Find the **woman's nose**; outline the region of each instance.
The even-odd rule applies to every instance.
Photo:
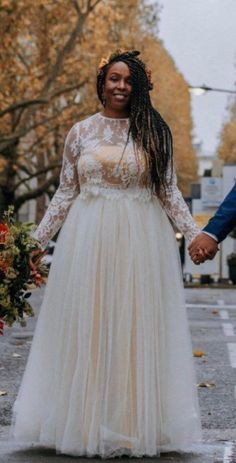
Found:
[[[120,81],[119,79],[118,86],[120,89],[124,89],[125,87],[125,82],[122,78]]]

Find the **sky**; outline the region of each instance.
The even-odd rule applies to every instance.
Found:
[[[236,0],[158,0],[161,7],[159,27],[159,36],[162,40],[165,47],[173,58],[178,69],[190,85],[197,86],[204,84],[210,87],[236,90]],[[208,155],[214,155],[219,141],[219,137],[222,126],[229,116],[227,107],[232,99],[228,94],[213,92],[208,92],[201,96],[191,95],[192,113],[194,125],[194,142],[202,142],[202,153]]]

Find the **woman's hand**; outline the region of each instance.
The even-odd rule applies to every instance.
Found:
[[[205,262],[205,260],[212,260],[219,249],[218,247],[218,243],[215,239],[203,232],[202,232],[194,238],[188,247],[190,257],[195,264],[198,265],[201,263]]]

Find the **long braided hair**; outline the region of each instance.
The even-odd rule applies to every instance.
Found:
[[[128,142],[130,135],[138,149],[142,150],[145,156],[146,163],[149,169],[151,185],[156,194],[165,196],[166,188],[168,184],[167,173],[170,167],[171,179],[173,167],[173,152],[172,135],[170,129],[159,113],[152,105],[149,92],[153,88],[149,78],[149,73],[144,63],[137,56],[141,53],[138,51],[117,51],[108,58],[100,68],[97,75],[97,95],[104,106],[103,94],[106,76],[108,70],[114,63],[122,61],[130,68],[132,89],[129,111],[129,129],[127,141]]]

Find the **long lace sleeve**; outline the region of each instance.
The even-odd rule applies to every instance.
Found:
[[[183,198],[182,194],[179,189],[177,185],[177,177],[174,169],[172,177],[170,168],[167,176],[169,180],[165,198],[161,200],[162,205],[165,210],[167,214],[176,226],[189,242],[198,234],[199,234],[200,230],[197,226],[194,221],[187,205]]]
[[[42,247],[46,246],[47,242],[55,235],[64,221],[68,213],[70,207],[74,199],[79,194],[79,183],[77,169],[77,164],[79,153],[79,139],[78,122],[70,130],[66,138],[64,147],[62,167],[60,175],[60,184],[53,197],[42,220],[37,228],[32,235],[41,245]]]

